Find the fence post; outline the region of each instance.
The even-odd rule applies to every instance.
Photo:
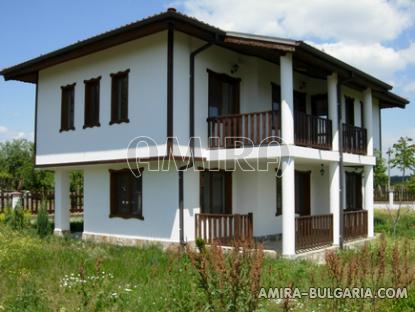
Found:
[[[22,193],[21,193],[17,191],[11,193],[12,199],[12,209],[14,210],[21,201]]]
[[[394,193],[393,191],[389,191],[389,208],[392,209],[393,209],[394,203]]]

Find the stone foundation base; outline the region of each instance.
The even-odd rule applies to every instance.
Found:
[[[84,232],[82,235],[82,239],[87,241],[91,241],[101,243],[105,243],[124,246],[137,246],[141,247],[148,246],[157,246],[163,249],[173,249],[180,246],[179,242],[164,241],[152,240],[150,239],[136,238],[132,236],[127,236],[113,235],[93,233]]]
[[[67,236],[71,233],[70,230],[54,229],[54,230],[53,234],[57,236]]]

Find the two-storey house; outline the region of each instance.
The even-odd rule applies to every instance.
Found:
[[[224,31],[170,9],[168,11],[110,31],[3,70],[1,74],[8,80],[16,80],[36,84],[35,149],[35,164],[37,168],[54,170],[55,174],[55,233],[69,231],[69,175],[72,170],[82,170],[84,174],[84,238],[104,241],[182,243],[195,241],[198,237],[208,240],[217,239],[224,243],[234,239],[280,240],[282,254],[291,256],[304,249],[338,244],[343,240],[373,236],[373,183],[374,149],[381,149],[381,113],[384,108],[404,108],[408,101],[391,92],[391,86],[301,41]],[[164,166],[155,171],[161,161]]]

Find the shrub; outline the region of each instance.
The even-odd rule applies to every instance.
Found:
[[[37,219],[36,226],[38,235],[42,238],[48,235],[50,232],[51,225],[49,221],[49,216],[46,205],[46,202],[42,201],[41,207],[38,212],[37,215]]]
[[[8,208],[5,211],[5,219],[6,223],[14,229],[17,230],[21,230],[26,227],[29,223],[28,215],[25,212],[23,208],[19,202],[14,209]]]
[[[261,277],[262,266],[264,257],[262,245],[257,248],[246,243],[234,242],[232,246],[232,250],[225,254],[222,248],[215,243],[205,247],[204,243],[198,242],[199,250],[195,251],[188,247],[187,253],[194,268],[198,272],[199,287],[203,292],[206,298],[206,305],[203,310],[218,311],[254,311],[258,306],[258,294]]]

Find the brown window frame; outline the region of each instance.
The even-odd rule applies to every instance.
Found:
[[[130,69],[125,70],[116,73],[110,73],[111,81],[111,120],[108,125],[126,123],[130,122],[128,115],[129,97],[129,75]],[[119,79],[123,79],[126,78],[126,99],[124,116],[122,116],[122,104],[116,99],[119,99],[118,92],[123,92],[115,88],[119,85],[115,82]],[[116,111],[120,111],[120,116],[116,116]],[[119,110],[118,108],[121,106]]]
[[[76,83],[72,83],[64,86],[61,86],[61,123],[59,132],[74,130],[75,130],[74,121],[75,115],[74,117],[75,105],[75,87]],[[68,105],[68,101],[66,97],[68,96],[68,92],[71,92],[71,101]],[[69,116],[70,113],[73,116]],[[65,107],[69,105],[70,107]]]
[[[110,213],[109,218],[115,218],[134,219],[144,220],[143,209],[143,174],[144,168],[140,168],[137,170],[133,170],[135,177],[129,168],[119,170],[109,169],[110,177]],[[121,175],[128,175],[129,181],[130,182],[136,179],[138,184],[140,196],[140,200],[137,204],[136,210],[131,205],[133,193],[132,188],[129,183],[128,196],[129,205],[129,212],[121,212],[118,203],[119,202],[118,195],[118,191],[117,178]]]
[[[228,115],[239,114],[240,110],[240,86],[241,78],[232,77],[224,73],[218,73],[211,70],[207,68],[208,78],[208,117],[218,117],[211,115],[211,107],[218,107],[218,116],[224,116]],[[233,100],[230,107],[231,113],[223,113],[223,104],[219,108],[215,103],[218,97],[223,97],[222,89],[214,89],[218,86],[216,82],[226,83],[230,85],[233,89]]]
[[[84,92],[85,96],[84,101],[84,124],[83,129],[87,128],[100,127],[100,84],[101,76],[86,80],[84,80]],[[93,102],[93,98],[91,95],[91,87],[97,88],[96,103]]]

